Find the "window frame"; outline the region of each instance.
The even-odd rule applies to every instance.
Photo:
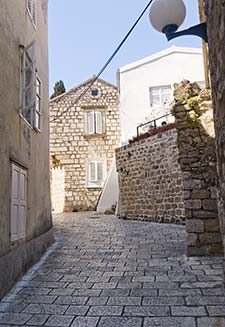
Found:
[[[170,104],[173,100],[173,89],[171,84],[166,84],[168,85],[153,86],[149,87],[149,91],[150,107],[153,108],[165,108],[165,103],[162,102],[162,89],[165,88],[170,88],[170,101],[169,102]],[[160,101],[159,105],[154,104],[153,102],[153,98],[152,91],[154,90],[158,90],[159,94]]]
[[[85,123],[85,135],[88,136],[93,136],[104,135],[106,132],[106,127],[105,112],[106,111],[101,108],[95,108],[91,109],[85,109],[84,113],[85,117],[84,121]],[[99,129],[98,122],[98,115],[101,115],[101,129]],[[93,117],[93,122],[92,127],[89,121],[89,117],[92,115]],[[93,129],[93,133],[92,131]]]
[[[86,162],[86,186],[88,189],[97,188],[102,188],[105,182],[106,178],[106,159],[100,158],[95,158],[93,159],[87,159]],[[93,163],[95,164],[95,176],[96,178],[93,180],[90,179],[91,175],[90,170],[90,164]],[[102,165],[102,173],[103,177],[102,180],[95,179],[98,177],[98,167],[97,169],[98,163],[101,163]]]
[[[36,65],[36,41],[32,41],[26,48],[21,48],[20,59],[20,106],[19,113],[21,118],[25,121],[28,126],[38,132],[41,132],[42,125],[43,105],[43,84],[41,79],[37,72]],[[26,91],[30,92],[30,102],[26,108]],[[31,77],[29,83],[27,83],[27,75],[26,75],[29,70]],[[37,81],[40,85],[39,89],[39,93],[37,93]],[[39,99],[39,109],[37,109],[37,96]],[[37,116],[38,116],[40,120],[37,120]]]
[[[42,82],[38,74],[36,74],[35,97],[35,101],[34,118],[34,129],[38,131],[39,132],[41,132],[42,124],[42,107],[43,95],[43,91]],[[39,84],[39,94],[37,91],[37,81]],[[37,109],[37,103],[39,103],[39,109]],[[37,102],[37,97],[40,100],[38,101]],[[39,120],[37,120],[37,115],[39,118]]]

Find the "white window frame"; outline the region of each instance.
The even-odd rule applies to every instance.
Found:
[[[86,164],[86,187],[89,188],[102,188],[104,184],[106,177],[106,159],[98,158],[94,159],[87,159]],[[103,177],[101,181],[96,178],[98,174],[97,169],[99,163],[103,164],[102,165],[102,173]],[[90,168],[91,168],[90,166],[91,162],[93,164],[94,162],[95,166],[95,179],[91,180],[90,175],[91,175]]]
[[[36,95],[35,103],[34,124],[34,128],[38,131],[40,132],[41,131],[42,123],[42,97],[43,93],[42,86],[42,82],[38,75],[36,75]],[[39,88],[38,86],[37,84],[39,84]],[[39,103],[39,108],[38,106]]]
[[[85,130],[85,134],[90,135],[101,135],[105,133],[105,112],[102,110],[95,108],[97,109],[89,110],[85,110],[85,116],[86,114],[85,121],[85,125],[86,123]],[[99,117],[98,119],[99,116],[101,121],[101,126],[99,126],[98,121]],[[92,118],[92,122],[91,120]]]
[[[11,215],[10,234],[10,238],[11,242],[13,242],[27,238],[26,237],[26,218],[27,202],[26,204],[27,198],[27,170],[16,164],[16,163],[12,162],[11,167],[11,206]]]
[[[169,83],[168,85],[164,85],[151,87],[149,89],[150,105],[151,108],[165,108],[166,106],[166,105],[162,100],[162,89],[165,88],[170,88],[170,100],[171,100],[168,104],[172,102],[173,100],[173,89],[171,85]],[[153,103],[153,98],[152,91],[154,90],[158,90],[159,94],[160,103],[157,105]]]
[[[26,48],[21,48],[21,58],[20,63],[21,61],[20,76],[20,86],[21,90],[20,95],[20,115],[30,127],[34,129],[39,132],[41,131],[42,123],[42,113],[43,87],[42,82],[40,78],[37,73],[36,64],[36,41],[32,41]],[[29,84],[27,84],[26,75],[27,71],[30,71],[30,75],[31,75]],[[30,91],[30,103],[26,104],[26,94]],[[39,93],[37,91],[37,82],[40,84]],[[37,106],[37,102],[38,104],[37,97],[40,101],[39,103],[40,105],[39,109]],[[38,116],[40,119],[40,124],[37,118]]]
[[[26,2],[26,7],[27,11],[32,23],[34,28],[36,29],[37,21],[37,13],[36,0],[25,0]]]

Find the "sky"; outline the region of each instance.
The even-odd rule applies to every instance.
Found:
[[[84,1],[72,0],[49,0],[49,92],[53,94],[53,87],[56,81],[63,80],[67,91],[68,90],[97,74],[111,55],[150,0],[88,0]],[[164,35],[154,30],[149,21],[148,15],[149,9],[145,14],[128,39],[101,77],[107,81],[116,84],[116,70],[125,65],[133,62],[165,49],[174,45],[188,47],[201,47],[201,39],[193,36],[184,36],[168,42]],[[184,0],[186,6],[187,14],[185,21],[181,28],[186,28],[199,23],[198,10],[198,0]]]

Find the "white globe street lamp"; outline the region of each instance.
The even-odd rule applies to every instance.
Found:
[[[185,30],[178,32],[175,31],[181,26],[184,21],[186,14],[186,8],[183,0],[155,0],[150,7],[149,18],[152,25],[156,30],[165,34],[168,40],[170,40],[179,36],[188,35],[195,35],[201,37],[207,43],[207,30],[206,23],[202,23]]]

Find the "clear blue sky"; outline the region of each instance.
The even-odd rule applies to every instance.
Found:
[[[53,92],[54,83],[60,79],[64,81],[67,90],[73,87],[89,78],[94,74],[97,74],[147,4],[150,0],[89,0],[85,1],[71,0],[49,0],[49,43],[50,93]],[[113,61],[103,74],[102,78],[112,83],[116,84],[116,71],[118,68],[167,48],[174,44],[179,46],[196,47],[200,47],[201,43],[200,39],[196,37],[187,36],[167,42],[163,34],[156,32],[149,23],[147,12]],[[182,27],[186,28],[199,22],[197,0],[185,0],[187,11],[187,17]]]

